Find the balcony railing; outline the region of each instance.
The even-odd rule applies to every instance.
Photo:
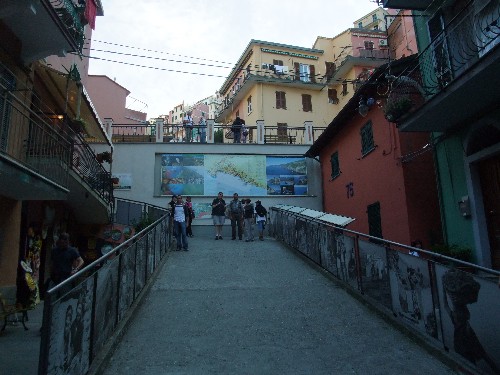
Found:
[[[12,94],[12,89],[0,84],[0,153],[6,155],[10,158],[63,187],[68,188],[69,169],[73,170],[88,186],[92,190],[108,204],[112,203],[112,187],[111,176],[96,159],[96,155],[81,135],[74,132],[63,124],[56,124],[50,121],[48,115],[40,115],[34,112]]]
[[[111,126],[113,131],[112,138],[113,143],[152,143],[156,142],[156,125],[135,125],[115,124]],[[305,130],[305,126],[289,126],[285,127],[271,126],[265,126],[263,132],[263,139],[265,144],[306,144]],[[163,124],[163,138],[158,142],[195,143],[205,143],[207,139],[207,127],[196,125],[192,126],[192,131],[190,139],[185,127],[181,124]],[[215,143],[233,143],[233,134],[231,130],[231,125],[218,125],[214,125],[215,139]],[[258,126],[247,126],[249,134],[246,139],[246,143],[258,144]],[[314,126],[312,132],[313,140],[317,139],[327,127],[318,127]],[[222,134],[217,136],[218,132]]]
[[[392,87],[393,91],[408,92],[416,90],[423,95],[426,100],[430,100],[439,93],[446,90],[449,85],[461,76],[499,43],[500,39],[500,8],[497,2],[489,2],[487,6],[482,9],[478,8],[477,2],[471,2],[453,18],[451,22],[438,34],[434,38],[428,47],[420,53],[418,66],[407,69],[395,82]],[[412,75],[413,79],[406,79]],[[417,75],[420,79],[414,80]]]
[[[71,0],[50,0],[50,4],[51,4],[62,23],[65,25],[68,32],[73,38],[75,42],[78,47],[78,51],[81,53],[83,47],[84,41],[84,27],[81,20],[82,20],[83,14],[85,7],[76,7]]]
[[[7,88],[0,82],[0,153],[5,154],[10,158],[65,188],[68,188],[68,167],[71,156],[71,143],[67,136],[59,132],[15,98]]]

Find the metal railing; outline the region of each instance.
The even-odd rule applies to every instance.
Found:
[[[171,232],[169,215],[166,214],[125,242],[87,266],[60,284],[47,291],[44,302],[43,327],[41,334],[41,341],[38,374],[86,374],[97,356],[119,327],[126,319],[129,312],[147,286],[169,248],[171,239],[167,234]]]
[[[452,358],[486,373],[500,373],[500,338],[498,334],[500,330],[500,290],[498,286],[500,272],[438,254],[341,228],[315,217],[303,215],[299,207],[272,207],[270,211],[272,233],[277,239],[303,254],[338,279],[381,311],[394,318],[435,345],[451,351]],[[418,256],[410,255],[408,251],[418,251]]]
[[[23,103],[16,98],[12,93],[13,88],[6,87],[3,82],[0,82],[0,152],[6,155],[22,165],[66,188],[68,187],[68,179],[71,156],[71,141],[69,137],[53,127],[40,116],[34,113]]]
[[[393,91],[404,93],[416,92],[428,101],[439,93],[445,90],[449,84],[459,78],[464,72],[478,61],[500,42],[500,7],[498,1],[486,2],[487,3],[470,1],[446,26],[443,30],[436,35],[427,48],[420,53],[417,67],[410,67],[399,76],[392,86]],[[481,5],[484,9],[478,9]]]
[[[82,24],[81,19],[84,13],[85,7],[76,7],[71,0],[50,0],[50,4],[54,9],[57,15],[61,21],[65,26],[67,30],[74,40],[78,48],[78,53],[81,53],[83,46],[85,37],[84,32],[84,27]]]
[[[156,142],[156,125],[149,125],[113,124],[112,129],[112,141],[115,143],[152,143]],[[206,126],[195,125],[190,129],[191,133],[187,133],[186,127],[182,124],[165,124],[163,126],[163,142],[198,143],[205,143],[207,138]],[[264,126],[264,143],[269,144],[305,144],[305,126],[287,126],[286,128],[275,126]],[[216,124],[214,127],[214,132],[222,132],[222,136],[214,138],[216,143],[226,142],[231,143],[233,139],[233,135],[230,124],[226,125]],[[257,143],[257,126],[246,126],[249,133],[246,139],[247,143]],[[315,141],[324,131],[327,127],[321,127],[313,126],[313,137]]]

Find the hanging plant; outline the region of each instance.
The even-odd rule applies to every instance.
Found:
[[[396,122],[399,118],[405,114],[411,109],[413,105],[413,101],[408,97],[403,96],[401,97],[393,98],[389,98],[383,109],[385,117],[388,121],[392,122]]]
[[[107,162],[108,163],[112,163],[112,155],[110,152],[106,151],[101,153],[96,154],[96,158],[99,163]]]

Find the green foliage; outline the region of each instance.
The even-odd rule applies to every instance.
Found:
[[[137,233],[148,227],[149,225],[153,224],[155,220],[152,218],[150,218],[148,214],[143,214],[140,220],[139,221],[135,220],[131,220],[133,221],[131,222],[135,229],[136,233]]]
[[[223,143],[224,134],[223,129],[219,129],[214,132],[214,143]]]
[[[393,98],[389,98],[383,109],[385,116],[388,121],[394,122],[409,111],[413,105],[412,100],[407,97],[403,96],[401,97]]]
[[[457,244],[448,245],[444,244],[439,244],[431,247],[432,251],[440,254],[460,260],[468,262],[472,262],[472,249],[467,247],[457,245]]]

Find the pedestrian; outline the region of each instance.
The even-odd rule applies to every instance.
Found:
[[[231,220],[232,236],[232,240],[236,240],[236,229],[237,227],[238,236],[239,240],[242,240],[242,235],[243,235],[242,231],[243,211],[243,204],[239,201],[237,193],[233,193],[233,199],[229,205],[229,216]]]
[[[168,207],[170,214],[170,218],[169,222],[170,224],[170,228],[173,228],[173,234],[174,238],[176,236],[175,229],[173,222],[174,211],[176,203],[177,201],[175,193],[174,196],[173,194],[171,200],[168,204],[169,208]]]
[[[267,215],[267,211],[263,205],[262,205],[260,200],[255,201],[256,221],[259,236],[259,240],[263,241],[264,237],[263,235],[265,227]]]
[[[254,215],[254,205],[252,204],[250,199],[246,199],[245,201],[245,205],[243,206],[244,214],[245,239],[246,242],[249,242],[254,241],[253,229]]]
[[[77,249],[69,244],[69,233],[61,233],[56,243],[56,247],[52,251],[51,257],[52,261],[51,275],[51,279],[55,284],[59,284],[77,272],[83,266],[84,262]]]
[[[231,129],[233,133],[233,143],[241,143],[241,133],[242,123],[240,117],[236,117],[231,127]]]
[[[223,198],[223,193],[219,192],[217,197],[213,200],[212,205],[212,216],[215,229],[215,240],[222,240],[222,230],[225,220],[225,212],[226,204]]]
[[[203,113],[199,121],[199,129],[200,139],[200,143],[206,143],[206,130],[207,126],[205,116],[204,118],[204,114]]]
[[[187,196],[186,199],[186,205],[188,209],[189,214],[187,222],[186,231],[188,237],[194,237],[192,231],[192,222],[195,216],[191,200],[191,196]]]
[[[248,128],[246,126],[245,120],[241,120],[242,124],[241,131],[241,139],[242,143],[247,143],[247,139],[249,132]]]
[[[188,244],[186,230],[186,225],[189,213],[187,207],[184,203],[181,194],[176,196],[177,201],[174,208],[174,231],[176,236],[177,246],[177,251],[183,250],[188,252]]]
[[[190,111],[189,110],[183,120],[183,125],[185,129],[185,138],[186,142],[192,142],[193,129],[193,125],[192,112]]]

